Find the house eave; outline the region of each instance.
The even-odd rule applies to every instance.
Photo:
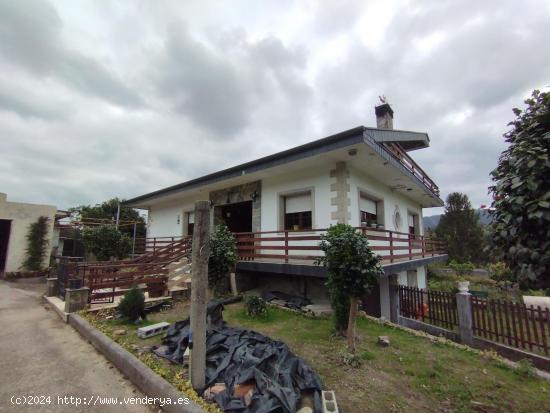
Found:
[[[395,137],[401,135],[410,135],[414,137],[425,136],[428,142],[427,134],[422,133],[394,130],[389,136],[387,130],[361,126],[280,152],[194,179],[123,201],[124,206],[139,208],[151,203],[155,199],[198,188],[234,178],[240,177],[285,164],[336,150],[345,147],[362,143],[367,145],[386,160],[422,187],[425,187],[420,180],[408,171],[395,159],[387,151],[380,143],[384,138]],[[426,196],[438,206],[443,205],[443,201],[434,193],[426,188]]]

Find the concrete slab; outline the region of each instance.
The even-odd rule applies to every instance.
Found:
[[[65,306],[65,302],[59,298],[55,296],[54,297],[50,297],[44,296],[44,298],[57,315],[61,318],[63,322],[67,323],[68,321],[68,314],[70,314],[64,311]]]

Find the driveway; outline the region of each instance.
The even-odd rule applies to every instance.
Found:
[[[143,405],[129,404],[123,398],[144,397],[128,380],[88,343],[82,339],[72,328],[62,322],[59,317],[42,302],[41,296],[45,288],[45,284],[17,284],[0,281],[0,411],[57,412],[145,412],[158,411]],[[38,396],[33,400],[46,403],[41,405],[16,406],[11,403],[12,396],[30,396]],[[67,395],[67,403],[72,395],[75,404],[78,396],[83,404],[85,397],[97,406],[82,405],[60,405],[61,399]],[[97,405],[101,402],[110,404]]]

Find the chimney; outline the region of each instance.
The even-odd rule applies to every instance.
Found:
[[[393,129],[393,116],[394,112],[389,104],[384,102],[380,105],[375,107],[375,111],[377,122],[377,128],[388,129]]]

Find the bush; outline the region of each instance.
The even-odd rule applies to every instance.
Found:
[[[261,298],[257,296],[251,295],[245,297],[244,301],[247,315],[252,317],[256,317],[265,314],[267,311],[267,305],[265,301]]]
[[[472,263],[468,261],[463,263],[453,260],[449,263],[449,267],[453,269],[457,274],[459,277],[463,277],[472,273],[475,268],[473,264]]]
[[[145,310],[145,297],[141,289],[137,285],[133,285],[131,289],[126,292],[123,298],[120,302],[117,308],[121,315],[128,320],[132,322],[137,321],[140,317],[145,320],[146,316],[144,308]]]
[[[209,241],[210,253],[208,267],[208,283],[210,288],[216,292],[221,292],[221,288],[223,284],[223,280],[226,279],[229,273],[234,267],[238,259],[235,243],[235,238],[225,225],[216,226],[216,228]]]
[[[94,254],[99,261],[107,261],[114,257],[121,259],[128,256],[132,247],[132,241],[127,235],[123,234],[113,225],[102,225],[94,228],[84,228],[82,231],[82,239],[86,249],[86,252]]]
[[[348,332],[348,338],[350,346],[353,350],[353,341],[352,337],[355,323],[352,305],[358,298],[367,294],[378,285],[378,277],[384,274],[380,264],[380,257],[370,249],[367,237],[349,225],[338,224],[330,227],[326,234],[321,236],[320,248],[324,252],[324,256],[318,258],[317,263],[322,264],[327,268],[328,276],[327,285],[331,301],[335,314],[336,329],[341,335],[349,327],[348,322],[352,321],[351,328]]]
[[[48,241],[47,239],[49,218],[45,216],[40,216],[38,220],[30,225],[26,238],[27,242],[26,254],[26,258],[23,264],[23,267],[28,270],[35,271],[42,269],[42,263],[47,252]]]

